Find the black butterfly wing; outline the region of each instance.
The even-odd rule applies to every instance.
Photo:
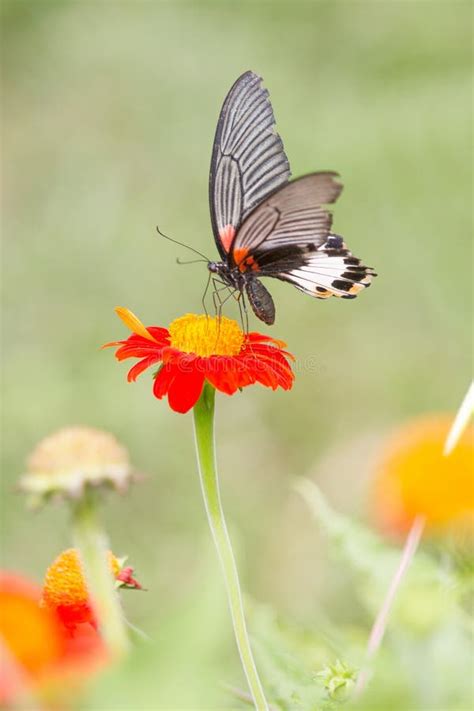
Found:
[[[322,205],[334,202],[342,190],[341,184],[336,180],[337,174],[330,172],[323,172],[308,175],[293,181],[268,198],[251,213],[238,232],[232,245],[232,266],[236,266],[243,273],[252,273],[256,276],[269,276],[293,283],[298,289],[318,298],[326,298],[332,295],[349,298],[355,297],[360,290],[370,284],[371,277],[375,275],[372,269],[366,266],[348,250],[341,237],[331,233],[332,215]]]
[[[237,231],[243,222],[264,199],[287,183],[290,176],[290,169],[281,139],[274,129],[275,121],[268,91],[261,86],[261,78],[249,70],[235,82],[225,99],[218,121],[213,147],[209,183],[209,196],[212,227],[217,246],[222,258],[226,259]]]

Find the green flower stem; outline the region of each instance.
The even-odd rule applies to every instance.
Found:
[[[202,491],[209,523],[222,567],[238,650],[255,707],[259,711],[269,711],[253,657],[247,631],[238,574],[221,504],[215,458],[214,431],[214,413],[215,391],[212,386],[205,384],[203,392],[194,409],[194,420],[197,457]]]
[[[116,657],[121,657],[127,652],[129,645],[125,622],[110,566],[108,554],[109,547],[107,537],[100,524],[97,509],[97,493],[86,487],[82,496],[73,507],[73,533],[75,545],[79,551],[88,587],[98,622],[99,629],[110,652]]]

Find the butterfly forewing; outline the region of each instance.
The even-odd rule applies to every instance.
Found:
[[[280,138],[274,129],[275,121],[267,90],[262,87],[261,78],[252,72],[246,72],[236,81],[226,98],[219,117],[214,143],[211,164],[209,187],[211,218],[216,243],[222,258],[226,257],[239,227],[252,211],[271,194],[287,183],[290,176],[289,164]]]

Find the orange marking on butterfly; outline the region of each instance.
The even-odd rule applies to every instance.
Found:
[[[236,231],[232,224],[228,224],[219,231],[219,235],[223,247],[226,252],[229,252]]]
[[[234,260],[239,269],[242,273],[249,270],[254,271],[260,271],[260,268],[254,257],[248,254],[248,248],[240,248],[235,250],[233,254]]]

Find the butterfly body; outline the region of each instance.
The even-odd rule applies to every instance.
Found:
[[[246,72],[235,83],[227,95],[220,114],[213,146],[209,184],[211,219],[215,240],[222,261],[208,262],[208,269],[240,297],[246,294],[255,315],[269,325],[275,321],[275,309],[271,295],[261,281],[260,277],[270,277],[291,283],[305,293],[321,299],[331,297],[354,298],[360,290],[369,285],[375,273],[350,252],[341,237],[331,232],[332,214],[323,206],[336,201],[342,189],[337,174],[331,171],[312,173],[290,182],[290,168],[281,139],[275,130],[275,121],[268,93],[261,85],[261,78],[252,72]]]
[[[252,261],[249,270],[243,270],[237,266],[230,268],[226,262],[209,262],[208,267],[209,271],[218,275],[223,283],[241,294],[246,293],[249,301],[256,316],[269,325],[273,325],[275,318],[275,308],[273,300],[270,294],[254,273],[259,271],[256,261]]]

